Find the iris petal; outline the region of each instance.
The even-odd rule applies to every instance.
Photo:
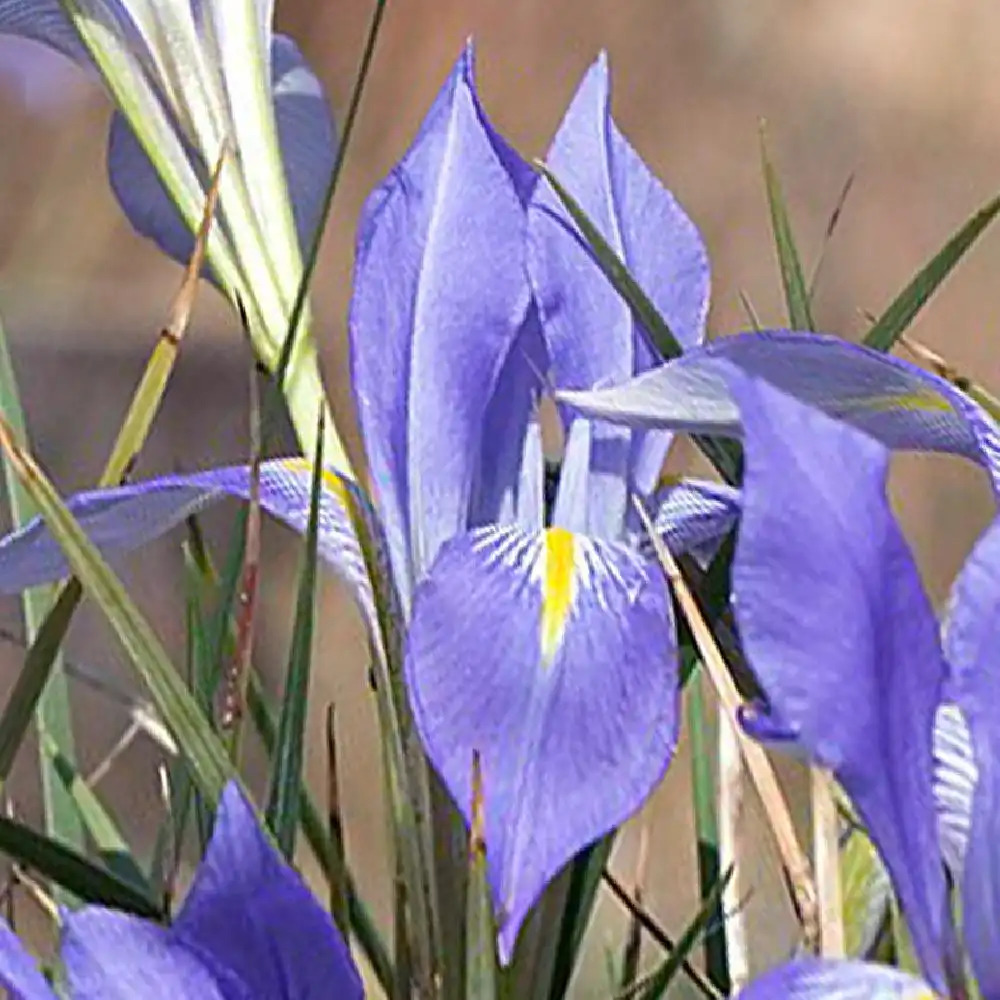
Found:
[[[513,527],[483,529],[446,542],[425,582],[417,590],[408,642],[406,674],[416,721],[430,758],[468,819],[470,814],[472,752],[482,754],[488,871],[500,922],[501,960],[509,961],[519,928],[543,887],[576,852],[633,813],[656,784],[670,760],[677,735],[677,663],[670,602],[661,572],[625,546],[597,542],[558,528],[531,534]]]
[[[172,928],[173,933],[253,989],[253,996],[313,1000],[334,996],[346,1000],[360,1000],[363,994],[360,979],[343,941],[329,917],[297,873],[276,852],[263,835],[254,813],[235,785],[228,786],[224,794],[211,841],[181,913]]]
[[[62,943],[62,956],[66,966],[72,996],[78,1000],[132,1000],[139,996],[154,1000],[173,1000],[195,996],[202,1000],[250,1000],[246,984],[226,981],[225,972],[208,957],[197,953],[168,929],[136,917],[94,907],[72,915],[67,920]]]
[[[67,504],[89,537],[108,558],[128,553],[169,531],[187,518],[227,496],[245,499],[249,496],[249,467],[236,465],[188,475],[173,475],[116,488],[88,491],[69,498]],[[326,473],[321,497],[318,546],[319,554],[350,587],[374,638],[379,635],[374,601],[364,554],[355,533],[347,505],[364,519],[377,548],[381,537],[374,515],[359,489],[332,472]],[[0,539],[0,593],[16,593],[28,587],[65,577],[70,570],[61,549],[42,520],[36,518],[23,528]],[[312,472],[304,459],[266,461],[261,467],[260,492],[261,508],[302,534],[307,528]],[[380,549],[371,556],[386,558]]]
[[[733,568],[734,606],[744,650],[771,703],[813,758],[831,770],[848,793],[891,874],[925,972],[932,984],[943,986],[945,889],[932,787],[932,727],[946,672],[935,617],[884,491],[889,451],[870,437],[807,406],[758,379],[732,376],[731,388],[741,410],[747,453],[741,526]]]
[[[740,412],[727,381],[729,373],[748,373],[850,425],[860,428],[889,448],[952,453],[972,459],[990,471],[996,489],[1000,479],[1000,430],[978,406],[947,381],[896,358],[830,336],[807,336],[786,331],[769,331],[722,338],[617,387],[590,391],[557,392],[557,399],[583,414],[633,426],[672,429],[737,437],[741,436]]]
[[[683,346],[695,346],[703,337],[709,290],[709,259],[696,228],[672,195],[656,179],[615,126],[610,113],[610,92],[606,57],[602,56],[585,75],[561,124],[547,157],[547,164],[576,199],[651,298]],[[549,185],[539,184],[529,208],[529,270],[543,323],[556,382],[560,388],[588,388],[620,383],[661,360],[626,304],[603,275],[584,239]],[[595,533],[603,537],[616,538],[628,513],[629,492],[646,494],[652,487],[669,443],[668,434],[632,435],[619,429],[604,427],[594,430],[591,492],[594,519],[602,521]]]
[[[475,93],[471,49],[462,56],[423,124],[414,144],[386,181],[368,199],[361,222],[350,324],[353,385],[375,487],[387,528],[397,578],[404,593],[428,567],[442,541],[468,525],[478,471],[486,456],[482,453],[485,416],[504,363],[525,320],[530,296],[524,269],[525,220],[522,186],[527,183],[510,151],[487,122]]]
[[[785,965],[762,976],[739,994],[739,1000],[934,1000],[936,995],[924,983],[912,976],[891,968],[853,961],[838,962],[809,959]]]
[[[1000,856],[996,847],[1000,841],[1000,724],[996,715],[1000,697],[1000,673],[997,669],[997,651],[1000,638],[1000,519],[996,519],[981,537],[956,580],[945,643],[952,671],[955,697],[968,723],[978,778],[974,791],[963,882],[964,934],[976,977],[984,997],[1000,996],[1000,951],[997,946],[1000,923]]]
[[[13,1000],[56,1000],[56,995],[17,936],[6,923],[0,920],[0,983]]]

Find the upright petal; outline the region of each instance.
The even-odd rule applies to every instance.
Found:
[[[706,250],[694,224],[670,192],[652,174],[612,121],[607,60],[603,54],[583,78],[547,155],[546,162],[586,212],[657,307],[684,348],[693,347],[702,341],[709,297],[709,264]],[[543,183],[537,187],[529,208],[529,268],[549,344],[555,378],[560,388],[589,388],[618,382],[652,366],[658,358],[643,330],[635,324],[629,307],[603,276],[585,240],[550,187]]]
[[[173,926],[173,933],[195,951],[207,954],[217,966],[252,988],[254,997],[306,1000],[335,997],[339,1000],[359,1000],[363,995],[361,981],[348,950],[331,919],[295,871],[281,858],[262,833],[255,815],[234,783],[225,790],[211,841],[181,913]]]
[[[969,727],[975,764],[978,774],[973,798],[963,883],[964,935],[983,997],[1000,997],[1000,955],[998,929],[1000,925],[1000,726],[996,705],[1000,704],[1000,663],[998,656],[1000,637],[1000,518],[994,521],[979,540],[956,581],[946,636],[946,648],[952,671],[955,696]]]
[[[844,422],[861,429],[891,449],[949,452],[966,457],[985,467],[992,477],[995,491],[1000,488],[1000,430],[982,409],[947,381],[899,359],[829,336],[807,336],[780,330],[721,338],[615,388],[586,391],[557,391],[557,400],[585,415],[635,427],[662,428],[737,437],[741,435],[740,412],[728,381],[729,373],[747,373]]]
[[[578,850],[632,814],[655,786],[670,760],[677,734],[677,668],[670,600],[660,571],[625,547],[596,542],[558,528],[530,535],[515,527],[494,527],[457,537],[444,545],[428,577],[417,591],[407,650],[406,675],[417,726],[432,761],[467,819],[470,813],[473,752],[482,754],[488,871],[500,924],[500,954],[504,964],[510,959],[519,928],[544,886]]]
[[[777,712],[814,759],[831,769],[851,798],[891,874],[926,976],[936,986],[943,987],[945,889],[933,792],[932,728],[945,674],[936,620],[884,491],[889,452],[880,443],[773,388],[762,380],[732,375],[731,388],[741,410],[746,447],[743,511],[733,569],[733,599],[740,635],[749,662]]]
[[[681,343],[690,348],[703,338],[709,291],[709,261],[698,231],[672,195],[660,184],[618,130],[611,117],[607,60],[603,54],[584,77],[562,122],[547,157],[548,165],[568,188],[664,316]],[[584,239],[549,185],[539,184],[529,208],[529,270],[545,331],[556,384],[563,389],[587,389],[620,383],[662,360],[624,301],[604,277]],[[628,514],[630,493],[646,494],[653,486],[669,443],[668,434],[638,435],[610,427],[599,427],[592,432],[591,519],[602,522],[594,529],[602,537],[617,538]]]
[[[9,993],[11,1000],[56,1000],[56,995],[17,936],[5,922],[0,921],[0,984]]]
[[[854,961],[830,961],[807,959],[785,965],[762,976],[739,994],[739,1000],[934,1000],[935,994],[919,979],[895,969]]]
[[[463,54],[403,160],[368,200],[361,222],[350,324],[354,391],[373,478],[387,527],[396,575],[403,590],[426,570],[442,542],[467,526],[476,478],[483,461],[484,420],[504,362],[525,319],[530,297],[524,267],[526,218],[522,201],[526,182],[511,151],[490,127],[475,94],[471,48]]]

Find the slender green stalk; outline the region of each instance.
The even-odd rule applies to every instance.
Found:
[[[33,698],[25,700],[20,707],[24,714],[18,728],[26,725],[33,704],[38,728],[49,735],[49,740],[39,742],[39,758],[45,831],[75,850],[82,850],[85,842],[82,821],[68,791],[56,772],[53,754],[59,754],[70,766],[75,767],[75,745],[68,684],[60,652],[56,652],[48,669],[38,676],[31,690]],[[20,441],[28,442],[27,428],[10,351],[4,329],[0,323],[0,408]],[[26,590],[21,597],[26,638],[29,645],[34,643],[54,599],[54,587]],[[3,462],[4,479],[14,527],[20,527],[38,513],[5,458]],[[2,773],[4,780],[9,772],[8,766]]]
[[[710,715],[699,670],[686,687],[687,732],[690,744],[694,811],[697,845],[700,894],[703,902],[712,896],[721,874],[717,804],[718,796],[711,742],[707,737],[714,728],[714,722]],[[718,907],[704,939],[705,965],[708,975],[718,987],[727,993],[730,987],[724,921],[720,898]]]

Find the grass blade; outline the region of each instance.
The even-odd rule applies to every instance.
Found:
[[[155,902],[128,882],[90,861],[75,851],[58,843],[15,820],[0,815],[0,851],[59,885],[83,901],[115,908],[147,918],[161,920],[166,916]]]
[[[57,743],[53,736],[44,729],[39,729],[39,738],[66,795],[77,811],[78,820],[87,830],[108,870],[149,898],[153,898],[151,886],[135,860],[126,841],[96,795],[77,770],[75,764],[60,753]]]
[[[672,951],[663,963],[647,980],[644,987],[638,990],[634,989],[623,996],[634,996],[641,1000],[656,1000],[663,997],[670,985],[692,953],[711,922],[732,874],[731,868],[718,880],[693,921],[688,926]]]
[[[840,869],[840,820],[833,792],[831,775],[819,768],[811,767],[810,772],[810,789],[813,830],[813,854],[816,873],[820,923],[820,955],[827,958],[843,958],[846,954],[845,934],[843,914],[842,881]]]
[[[104,612],[113,627],[154,704],[190,765],[202,793],[214,803],[234,773],[221,745],[173,666],[155,633],[138,611],[122,584],[110,569],[30,455],[17,444],[6,422],[0,419],[0,445],[6,453],[19,479],[26,488],[83,586]]]
[[[710,897],[721,875],[717,784],[708,734],[713,726],[705,699],[702,678],[698,671],[686,688],[687,729],[690,746],[692,770],[693,801],[697,843],[700,894],[703,902]],[[711,979],[727,994],[730,988],[728,959],[720,899],[720,908],[717,912],[704,941],[706,971]]]
[[[603,880],[615,897],[649,936],[668,954],[672,954],[679,948],[679,943],[672,940],[642,907],[637,906],[626,889],[609,871],[605,870]],[[721,1000],[724,994],[692,963],[689,956],[684,955],[680,963],[680,969],[685,972],[689,980],[707,1000]],[[638,982],[637,987],[644,987],[648,980]]]
[[[335,708],[332,703],[327,707],[326,724],[327,768],[327,829],[331,846],[331,865],[326,873],[330,892],[330,905],[331,913],[345,940],[350,941],[350,887],[345,848],[340,800]],[[305,807],[305,797],[300,791],[300,801]]]
[[[576,855],[571,865],[565,904],[558,932],[552,979],[548,995],[549,1000],[561,1000],[566,996],[600,886],[602,878],[615,841],[615,833],[611,832]]]
[[[302,773],[305,722],[310,673],[316,593],[319,509],[323,471],[322,436],[322,431],[317,437],[317,452],[314,460],[303,564],[300,578],[291,648],[276,742],[272,758],[271,792],[266,817],[281,850],[290,861],[294,858],[295,839],[299,824],[300,802],[299,792]]]
[[[218,183],[223,160],[220,156],[207,197],[205,209],[192,256],[172,306],[168,324],[161,332],[112,449],[111,455],[98,484],[102,486],[117,485],[131,469],[140,451],[161,401],[186,331],[204,258],[205,248],[218,194]],[[0,721],[0,782],[6,781],[18,749],[23,741],[33,712],[43,695],[65,635],[82,595],[82,587],[72,578],[59,588],[57,597],[38,627],[38,634],[29,651]],[[68,722],[45,718],[45,723],[53,732],[68,731]],[[15,425],[13,440],[26,441]],[[52,730],[54,721],[60,728]]]
[[[71,765],[75,767],[75,744],[68,685],[57,643],[51,663],[32,688],[33,698],[18,705],[18,727],[26,727],[33,707],[39,728],[52,734],[52,747]],[[84,834],[81,820],[63,784],[59,779],[50,754],[40,744],[39,759],[45,829],[53,837],[78,850],[84,849]],[[15,373],[4,328],[0,323],[0,411],[6,415],[18,440],[28,442],[28,434]],[[21,595],[25,634],[29,645],[33,642],[53,602],[55,591],[53,587],[31,588]],[[4,480],[14,528],[20,528],[37,513],[6,460],[3,461]],[[4,777],[9,773],[9,767],[2,772]],[[16,755],[19,739],[13,749]]]
[[[953,235],[939,252],[923,267],[871,327],[863,340],[867,347],[882,351],[890,351],[932,295],[1000,211],[1000,197],[996,197],[980,209]]]
[[[648,856],[649,836],[649,827],[644,820],[640,827],[636,866],[631,895],[635,908],[630,916],[629,926],[623,951],[619,981],[619,990],[626,991],[637,982],[641,957],[642,939],[642,924],[637,915],[643,905],[643,887]]]
[[[811,310],[810,297],[786,204],[776,170],[768,155],[765,131],[762,124],[760,132],[761,159],[776,251],[781,274],[789,320],[792,329],[812,332],[815,328]]]

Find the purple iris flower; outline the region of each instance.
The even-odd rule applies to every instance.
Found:
[[[751,998],[781,997],[926,996],[946,993],[962,970],[944,874],[946,862],[960,880],[964,942],[983,998],[1000,999],[1000,796],[997,646],[1000,630],[1000,518],[991,524],[972,551],[954,586],[942,644],[938,624],[886,495],[886,474],[892,448],[946,451],[972,458],[987,469],[996,493],[1000,432],[991,418],[950,384],[900,361],[830,338],[777,333],[743,336],[696,351],[654,373],[612,390],[563,396],[586,412],[617,416],[626,426],[683,427],[742,436],[746,452],[742,519],[733,569],[733,605],[744,650],[774,709],[773,717],[753,720],[749,730],[772,738],[777,730],[835,775],[852,799],[886,865],[909,926],[925,984],[878,966],[855,963],[794,963],[759,980],[744,994]],[[677,396],[679,382],[690,388],[686,396]]]
[[[223,793],[211,840],[180,913],[169,927],[93,905],[66,915],[62,933],[61,955],[71,1000],[147,997],[151,1000],[303,1000],[335,997],[339,1000],[361,1000],[364,989],[349,952],[335,925],[301,879],[266,839],[251,807],[234,782]],[[54,1000],[58,997],[12,931],[0,921],[0,982],[15,1000]]]
[[[677,735],[677,654],[670,599],[661,572],[641,550],[630,519],[631,494],[645,496],[670,547],[704,556],[739,513],[735,492],[711,483],[657,484],[670,433],[625,430],[564,411],[567,444],[552,515],[547,524],[538,402],[549,382],[575,389],[611,385],[648,369],[660,359],[590,256],[574,227],[535,175],[490,125],[475,93],[471,49],[459,60],[403,159],[368,199],[361,222],[350,323],[353,387],[373,482],[374,506],[354,486],[331,472],[325,479],[320,521],[320,555],[349,583],[365,615],[378,657],[398,656],[382,642],[401,634],[411,706],[429,758],[468,819],[473,754],[480,753],[484,785],[488,871],[499,921],[500,958],[509,961],[522,920],[547,883],[576,852],[630,816],[655,786],[671,759]],[[690,348],[702,339],[708,292],[708,258],[693,224],[644,166],[610,119],[607,68],[601,59],[585,77],[555,138],[549,159]],[[247,469],[227,468],[78,495],[69,504],[91,538],[109,555],[134,548],[224,495],[247,495]],[[10,592],[66,573],[66,561],[38,522],[0,542],[0,590]],[[302,459],[264,463],[261,506],[301,532],[308,516],[309,469]],[[378,552],[363,552],[347,508],[366,519]],[[374,595],[390,589],[398,597],[388,629]],[[370,572],[383,573],[390,585],[373,588]]]

